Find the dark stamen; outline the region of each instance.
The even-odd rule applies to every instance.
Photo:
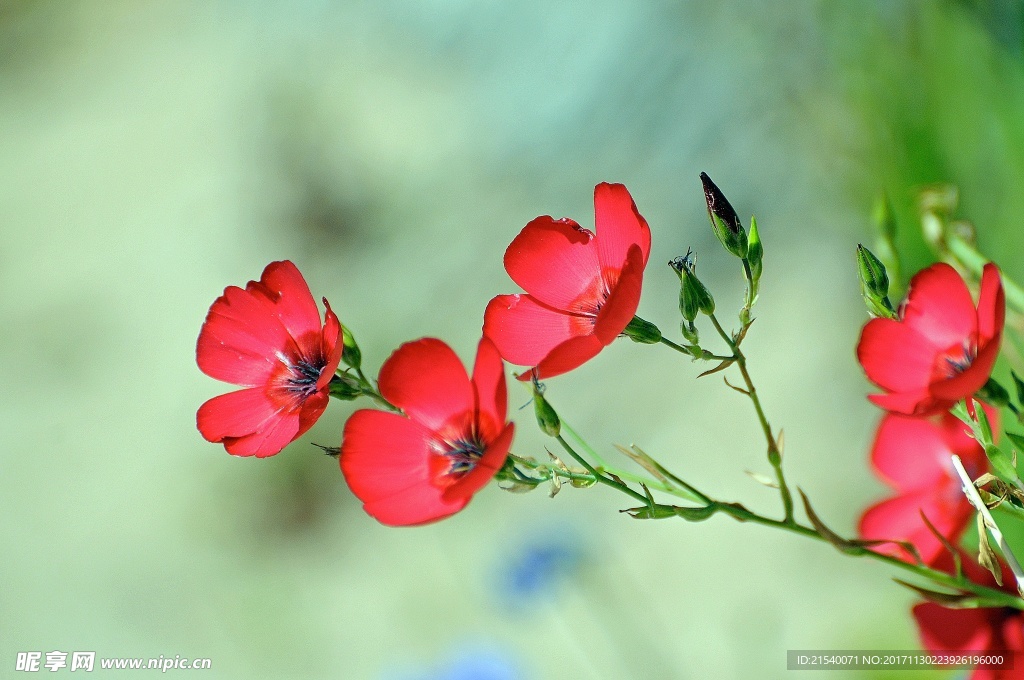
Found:
[[[313,394],[316,390],[316,384],[320,377],[322,366],[318,366],[311,363],[303,359],[289,366],[292,375],[287,380],[287,390],[307,396]]]

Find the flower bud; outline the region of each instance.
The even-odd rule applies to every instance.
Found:
[[[361,352],[352,334],[347,327],[342,326],[343,346],[342,361],[347,365],[358,370],[361,364]]]
[[[708,290],[695,275],[695,265],[689,251],[686,256],[676,258],[669,263],[679,276],[681,281],[679,304],[680,312],[686,322],[693,322],[699,312],[709,315],[713,313],[715,309],[714,299]],[[684,328],[684,337],[686,332]]]
[[[661,341],[662,334],[659,328],[654,324],[638,317],[635,315],[623,331],[623,335],[638,343],[649,344],[655,344]]]
[[[756,219],[752,216],[750,226],[750,232],[748,241],[747,258],[751,271],[752,281],[755,287],[761,276],[762,272],[763,248],[759,235]]]
[[[339,374],[332,377],[328,387],[330,396],[346,401],[350,401],[355,399],[363,394],[362,388],[356,379],[346,374]]]
[[[724,195],[706,174],[702,172],[700,176],[703,186],[709,217],[715,234],[729,252],[741,258],[747,257],[748,245],[747,236],[736,213]]]
[[[889,280],[884,266],[881,262],[870,250],[859,244],[857,250],[858,269],[860,278],[863,297],[870,312],[876,316],[888,318],[895,318],[895,312],[888,298]]]
[[[534,381],[534,394],[533,398],[536,418],[541,431],[552,437],[558,437],[560,434],[560,419],[555,411],[543,396],[543,386]]]
[[[695,346],[699,346],[699,333],[693,322],[684,320],[680,325],[681,334],[688,342]]]

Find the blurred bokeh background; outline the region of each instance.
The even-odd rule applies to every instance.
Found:
[[[312,432],[273,459],[235,459],[197,435],[193,416],[200,402],[229,388],[201,374],[194,364],[194,342],[208,306],[228,284],[243,285],[272,260],[291,258],[355,333],[373,370],[405,339],[442,336],[469,362],[489,297],[516,290],[500,264],[505,246],[529,219],[547,213],[592,224],[592,188],[600,180],[626,183],[655,235],[640,313],[669,332],[676,328],[676,277],[662,264],[692,246],[722,309],[738,308],[743,282],[708,227],[697,173],[708,171],[744,218],[756,213],[767,253],[758,318],[745,347],[772,423],[785,429],[788,473],[838,531],[851,533],[861,510],[886,492],[867,470],[866,450],[876,419],[852,351],[864,318],[852,256],[857,242],[871,240],[870,205],[882,189],[893,199],[909,272],[930,257],[915,227],[915,195],[926,183],[951,182],[961,187],[961,212],[976,223],[980,246],[1014,276],[1024,275],[1019,218],[1024,212],[1024,11],[1015,0],[730,2],[485,0],[235,2],[231,0],[0,0],[0,513],[0,676],[11,676],[17,651],[96,651],[99,657],[211,657],[210,678],[409,679],[785,678],[786,649],[915,648],[909,596],[882,565],[843,557],[827,546],[720,518],[700,524],[630,520],[622,498],[603,488],[515,496],[489,486],[465,512],[432,527],[384,529],[363,514],[337,469],[311,442],[336,446],[351,404],[334,403]],[[749,403],[665,348],[622,341],[577,372],[550,382],[548,396],[578,432],[611,458],[613,443],[635,442],[691,481],[767,512],[777,512],[777,497],[743,473],[769,471]],[[524,410],[514,451],[543,457],[545,442]],[[528,399],[513,386],[513,406]]]

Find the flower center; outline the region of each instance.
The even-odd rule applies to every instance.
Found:
[[[485,447],[476,438],[472,437],[468,439],[461,438],[448,444],[448,449],[442,452],[449,465],[448,469],[445,474],[461,476],[473,469],[483,453]]]
[[[280,390],[301,402],[317,392],[317,385],[326,362],[318,359],[310,359],[304,356],[292,357],[279,352],[277,357],[281,363],[280,369],[276,373],[274,382]]]
[[[972,364],[977,355],[977,349],[975,344],[970,338],[958,346],[954,346],[938,357],[940,372],[944,373],[946,378],[953,378],[967,370]]]

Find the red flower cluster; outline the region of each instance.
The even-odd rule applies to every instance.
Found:
[[[543,379],[569,372],[594,357],[624,331],[636,312],[641,294],[642,280],[651,245],[650,229],[623,185],[601,183],[594,191],[596,235],[569,218],[556,219],[543,215],[528,223],[506,250],[504,262],[507,273],[528,293],[496,296],[488,305],[484,315],[483,333],[492,340],[505,360],[512,364],[532,366],[537,378]],[[527,371],[520,377],[527,380],[533,372]]]
[[[924,562],[940,569],[952,571],[952,557],[922,518],[923,514],[938,533],[956,546],[973,515],[973,509],[961,490],[961,483],[950,462],[955,453],[974,479],[989,468],[984,450],[968,433],[967,426],[947,411],[961,399],[971,400],[988,380],[998,354],[1005,316],[1005,300],[999,273],[994,264],[984,266],[978,304],[974,304],[966,284],[951,266],[939,263],[919,272],[911,281],[907,299],[900,308],[899,319],[875,318],[865,326],[856,352],[868,378],[887,393],[869,397],[873,403],[889,411],[879,424],[870,459],[877,474],[897,491],[895,495],[868,508],[860,520],[859,532],[863,538],[900,540],[913,544]],[[918,604],[913,610],[926,648],[935,651],[1024,649],[1024,618],[1019,610],[949,609],[933,603]],[[971,679],[1024,678],[1024,668],[1014,671],[976,670]],[[968,574],[974,582],[985,583],[992,577],[965,558],[972,571]],[[910,560],[910,556],[895,546],[883,546],[878,550]],[[998,431],[998,410],[984,406],[987,416]],[[1012,575],[1006,574],[1003,582],[1014,583]]]
[[[568,219],[537,218],[524,228],[505,252],[505,268],[529,294],[496,297],[488,306],[472,378],[468,375],[454,352],[440,340],[424,339],[402,345],[380,369],[377,397],[393,406],[397,413],[361,409],[351,416],[344,429],[340,466],[351,489],[363,502],[365,511],[386,525],[412,525],[435,521],[459,511],[505,465],[515,428],[507,422],[506,385],[503,360],[535,367],[538,378],[558,375],[583,364],[624,331],[636,312],[651,241],[650,231],[623,185],[599,184],[594,191],[598,237]],[[324,411],[344,350],[341,325],[328,304],[324,323],[303,277],[291,262],[275,262],[244,289],[229,287],[212,305],[197,342],[197,363],[206,374],[246,388],[208,400],[197,412],[198,429],[208,441],[221,442],[232,455],[273,456],[308,430]],[[352,395],[373,388],[359,375],[340,375],[338,381]]]

